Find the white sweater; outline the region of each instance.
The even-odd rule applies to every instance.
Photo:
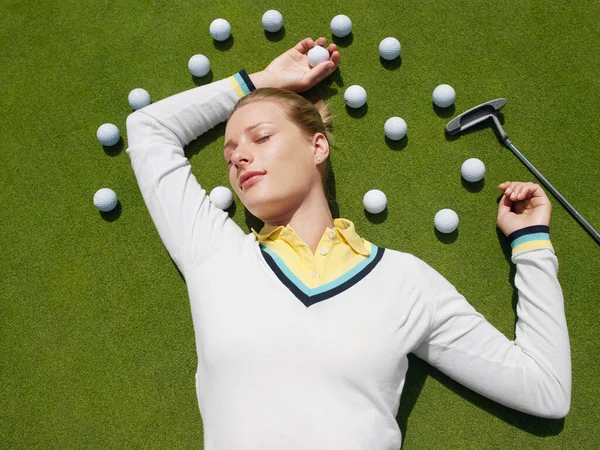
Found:
[[[416,256],[373,245],[371,255],[359,268],[336,282],[311,290],[299,290],[258,243],[253,233],[246,234],[226,213],[213,205],[193,174],[182,147],[227,118],[240,97],[249,92],[238,75],[168,97],[131,114],[127,119],[128,153],[145,202],[163,243],[185,278],[190,300],[198,358],[196,390],[204,428],[205,450],[399,450],[402,438],[396,419],[408,364],[407,355],[410,351],[474,391],[514,409],[548,418],[563,418],[570,408],[571,384],[570,348],[561,288],[557,279],[558,263],[552,247],[532,248],[512,254],[516,267],[515,284],[518,290],[516,337],[511,341],[486,321],[444,277]]]

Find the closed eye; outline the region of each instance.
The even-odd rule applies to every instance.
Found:
[[[267,141],[271,136],[272,135],[267,135],[263,137],[258,139],[258,140],[254,142],[258,143],[263,143]],[[233,163],[231,161],[227,161],[227,166],[229,166]]]
[[[265,136],[261,138],[256,141],[258,143],[266,142],[266,140],[267,140],[272,136],[268,135],[266,136]]]

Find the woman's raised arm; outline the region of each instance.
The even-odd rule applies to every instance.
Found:
[[[300,92],[309,89],[334,71],[339,61],[339,55],[333,43],[328,48],[331,54],[331,61],[323,62],[312,68],[308,65],[306,53],[316,43],[311,38],[306,38],[271,62],[263,71],[250,75],[242,71],[227,78],[168,97],[130,114],[127,119],[128,154],[144,200],[152,219],[167,250],[181,271],[185,275],[185,266],[196,258],[217,247],[224,241],[245,236],[244,232],[229,218],[227,213],[212,205],[205,191],[192,173],[190,164],[184,153],[184,147],[202,134],[228,118],[239,99],[255,88],[266,87],[281,87]],[[316,42],[325,45],[325,38],[319,38]]]

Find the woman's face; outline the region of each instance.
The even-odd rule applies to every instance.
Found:
[[[308,196],[322,190],[322,180],[317,166],[327,159],[329,149],[324,135],[318,132],[310,139],[287,116],[279,103],[268,101],[259,101],[242,107],[234,112],[227,123],[225,134],[224,159],[228,162],[229,180],[237,195],[248,210],[256,217],[267,223],[272,223],[290,218]],[[241,186],[240,177],[247,172],[259,172],[263,174],[250,185]],[[321,158],[321,162],[317,162],[317,156]]]

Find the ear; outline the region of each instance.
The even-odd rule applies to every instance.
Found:
[[[319,164],[325,161],[329,156],[329,144],[326,137],[323,133],[317,133],[313,136],[312,145],[313,145],[315,162]],[[321,161],[316,161],[318,157]]]

